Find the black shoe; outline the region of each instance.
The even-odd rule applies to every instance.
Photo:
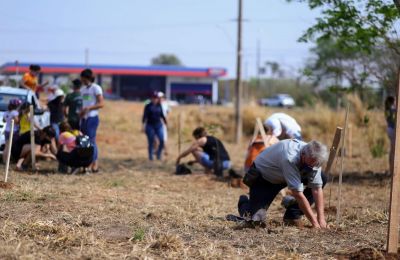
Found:
[[[239,222],[246,221],[246,219],[242,217],[231,214],[229,214],[225,216],[226,220],[234,222]]]

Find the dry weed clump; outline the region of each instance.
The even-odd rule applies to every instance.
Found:
[[[178,251],[182,249],[183,248],[183,244],[182,240],[179,236],[171,234],[162,234],[157,238],[155,242],[152,243],[151,248],[159,250],[167,250]]]

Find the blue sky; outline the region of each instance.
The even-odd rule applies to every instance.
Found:
[[[118,0],[114,1],[96,0],[45,0],[27,1],[18,0],[8,1],[2,0],[0,12],[0,64],[10,61],[33,62],[84,63],[85,48],[89,48],[89,62],[93,64],[113,64],[146,65],[150,63],[151,58],[161,53],[172,53],[177,55],[186,66],[197,66],[201,67],[218,66],[227,68],[230,77],[235,75],[236,26],[237,0]],[[243,25],[243,77],[255,76],[257,39],[261,44],[261,61],[278,61],[286,69],[292,71],[304,64],[311,44],[298,43],[297,40],[301,35],[313,22],[318,13],[310,11],[306,4],[289,4],[284,0],[244,0],[244,17],[247,21]]]

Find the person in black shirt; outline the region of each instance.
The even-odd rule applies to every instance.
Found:
[[[50,158],[56,160],[55,154],[57,153],[55,138],[55,130],[51,126],[47,126],[41,130],[37,130],[34,132],[35,140],[35,156],[38,157]],[[31,159],[31,149],[30,132],[26,132],[19,137],[13,145],[11,152],[12,157],[17,163],[17,170],[21,170],[25,168]],[[51,153],[44,153],[40,150],[45,144],[50,144]]]
[[[59,126],[59,125],[64,119],[64,110],[63,106],[64,98],[64,91],[58,88],[54,90],[54,92],[49,96],[49,100],[47,105],[49,109],[50,113],[50,123],[53,128],[55,131],[55,137],[57,141],[60,133]]]
[[[72,129],[80,129],[80,119],[79,114],[82,109],[83,105],[83,99],[80,90],[82,84],[80,80],[76,79],[72,81],[73,85],[73,92],[68,94],[67,95],[65,99],[64,106],[64,115],[68,118],[68,122]]]
[[[194,156],[195,160],[199,163],[205,168],[208,173],[215,170],[215,163],[219,162],[221,165],[223,170],[231,168],[231,163],[229,155],[221,141],[215,137],[207,134],[206,130],[202,127],[197,127],[193,132],[193,136],[195,140],[192,145],[179,155],[176,161],[177,166],[179,164],[181,159],[191,154]]]
[[[146,133],[148,141],[148,146],[149,160],[153,160],[153,148],[155,137],[157,136],[159,143],[158,148],[156,154],[158,160],[161,160],[162,151],[164,146],[164,140],[163,125],[162,120],[167,127],[167,121],[165,117],[161,106],[159,97],[158,96],[158,92],[154,92],[151,98],[151,102],[145,106],[144,111],[142,122],[143,124],[142,131]]]

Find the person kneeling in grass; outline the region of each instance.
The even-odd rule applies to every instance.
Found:
[[[317,141],[312,141],[308,143],[293,139],[291,140],[283,140],[267,148],[257,156],[254,162],[244,177],[244,183],[250,187],[249,193],[250,197],[246,195],[240,196],[238,203],[238,210],[241,217],[250,217],[252,221],[259,221],[264,222],[266,217],[266,211],[279,192],[287,186],[291,192],[296,201],[287,206],[284,216],[284,223],[290,225],[302,227],[301,217],[305,214],[307,218],[311,223],[314,228],[327,228],[324,212],[324,199],[322,189],[326,182],[326,178],[321,171],[321,166],[327,161],[328,153],[326,146]],[[315,216],[311,208],[315,200],[317,216]],[[308,187],[304,189],[303,183]]]
[[[35,142],[35,156],[38,157],[48,158],[56,160],[55,154],[57,153],[57,149],[55,139],[55,130],[51,126],[47,126],[41,130],[37,130],[34,132]],[[11,153],[13,159],[17,161],[16,169],[21,171],[26,168],[31,160],[31,145],[30,132],[28,131],[20,136],[13,145]],[[50,148],[50,152],[46,153],[42,152],[42,147],[46,145],[49,144]]]
[[[194,130],[192,134],[195,140],[192,145],[179,155],[176,161],[176,165],[178,165],[181,159],[191,154],[194,156],[196,162],[200,163],[205,169],[207,173],[211,173],[215,168],[215,163],[221,164],[222,171],[231,168],[231,163],[229,155],[221,141],[215,137],[207,134],[206,130],[202,127],[199,127]],[[214,174],[219,175],[215,171]]]

